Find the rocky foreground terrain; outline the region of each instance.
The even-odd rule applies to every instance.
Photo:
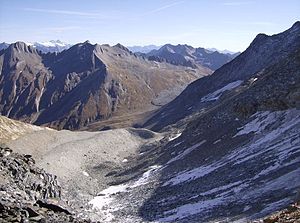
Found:
[[[0,193],[0,222],[85,222],[82,220],[75,220],[67,206],[61,199],[61,189],[56,176],[47,173],[42,169],[35,166],[35,162],[31,155],[21,155],[13,152],[12,149],[0,147],[0,188],[1,186]]]

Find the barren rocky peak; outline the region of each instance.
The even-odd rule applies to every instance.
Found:
[[[37,52],[32,46],[26,45],[26,43],[20,41],[15,43],[14,43],[9,46],[10,51],[11,50],[15,50],[20,53],[20,52],[33,53],[37,53]]]

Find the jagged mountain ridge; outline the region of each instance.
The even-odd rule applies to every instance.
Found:
[[[195,48],[186,44],[184,45],[180,44],[176,45],[167,44],[156,50],[154,49],[145,55],[151,60],[158,61],[165,61],[175,65],[180,65],[187,66],[195,68],[198,66],[204,66],[213,70],[215,70],[219,68],[223,65],[232,60],[236,55],[227,54],[219,53],[218,51],[214,51],[208,50],[204,48],[198,47],[200,48]]]
[[[257,36],[246,50],[233,60],[214,72],[210,77],[197,80],[192,83],[173,101],[160,109],[144,126],[152,126],[154,130],[159,130],[168,125],[174,123],[196,111],[199,111],[206,106],[214,102],[216,100],[211,100],[206,103],[203,103],[202,98],[210,93],[222,88],[231,83],[236,83],[239,81],[244,81],[259,74],[260,71],[276,63],[298,49],[300,45],[300,22],[296,22],[291,28],[281,33],[272,36],[268,36],[265,34],[258,34]],[[196,97],[199,100],[195,100]]]
[[[21,42],[10,45],[6,50],[1,51],[0,60],[1,73],[0,80],[0,93],[1,103],[0,110],[2,115],[38,124],[45,124],[59,128],[79,128],[93,121],[109,118],[113,115],[153,108],[152,101],[160,99],[160,93],[173,89],[177,86],[181,89],[194,79],[210,73],[211,71],[205,68],[193,69],[175,66],[165,63],[160,63],[149,61],[132,53],[126,48],[119,44],[113,47],[106,45],[93,45],[88,42],[78,44],[60,53],[42,54],[34,48]],[[173,91],[173,95],[179,94]]]

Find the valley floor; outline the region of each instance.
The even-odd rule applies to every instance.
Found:
[[[300,111],[295,109],[273,112],[260,112],[253,115],[248,122],[234,130],[228,136],[214,140],[207,138],[200,139],[196,142],[189,142],[189,138],[179,130],[173,129],[164,133],[156,133],[146,129],[117,129],[98,132],[86,132],[57,131],[44,128],[32,127],[16,122],[11,122],[7,120],[2,122],[1,131],[10,130],[13,140],[6,136],[5,144],[15,152],[23,154],[31,154],[36,161],[36,165],[57,176],[62,188],[62,199],[68,201],[68,205],[74,209],[77,217],[103,222],[200,222],[216,222],[245,222],[260,218],[280,209],[284,208],[294,201],[297,191],[300,187],[300,161],[299,157]],[[200,157],[200,153],[208,148],[218,147],[222,145],[229,146],[234,144],[226,144],[229,139],[240,142],[238,147],[228,148],[226,152],[219,156]],[[25,129],[18,134],[14,132],[13,127],[19,125],[16,132],[20,129]]]

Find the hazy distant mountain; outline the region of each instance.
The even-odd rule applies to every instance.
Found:
[[[147,45],[145,46],[128,46],[127,48],[131,51],[135,53],[147,53],[151,51],[152,50],[158,49],[162,46],[151,45]]]
[[[230,51],[226,49],[225,50],[221,50],[214,48],[206,48],[209,50],[215,52],[216,51],[223,54],[229,54],[233,55],[234,54],[239,53],[241,52],[236,52]]]
[[[0,50],[5,49],[9,46],[9,44],[4,42],[2,43],[0,43]]]
[[[59,128],[68,128],[73,129],[81,127],[96,120],[106,119],[114,115],[146,110],[156,105],[167,102],[172,99],[189,83],[197,78],[212,73],[206,68],[189,69],[165,63],[154,62],[137,56],[120,44],[112,47],[107,45],[93,45],[88,42],[77,44],[68,49],[58,53],[42,54],[38,51],[38,47],[29,46],[21,42],[11,44],[6,50],[1,51],[0,60],[1,73],[0,78],[0,113],[5,116],[28,121],[38,124],[47,124]],[[50,42],[47,47],[66,46],[62,44]],[[163,100],[164,95],[169,95]]]
[[[194,68],[198,66],[204,66],[213,70],[217,69],[234,58],[234,56],[230,54],[226,54],[220,53],[216,51],[211,51],[204,48],[195,48],[191,46],[187,45],[180,45],[182,44],[176,45],[166,44],[157,50],[153,50],[145,55],[151,60],[158,61],[165,61],[172,64],[186,66]]]

